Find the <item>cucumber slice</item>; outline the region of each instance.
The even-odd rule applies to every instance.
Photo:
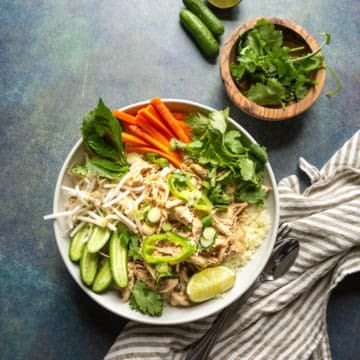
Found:
[[[128,277],[127,258],[128,254],[127,247],[123,245],[120,239],[119,233],[115,230],[111,235],[109,248],[110,260],[110,267],[113,279],[115,284],[121,288],[127,287],[128,283]]]
[[[97,273],[98,264],[98,260],[99,254],[97,253],[90,253],[88,250],[88,243],[84,248],[82,256],[80,260],[80,275],[82,280],[85,285],[90,286],[91,286],[94,281],[95,277]]]
[[[208,227],[204,228],[202,235],[200,239],[200,244],[203,249],[207,249],[213,245],[217,236],[217,232],[216,232],[215,228],[211,227]]]
[[[69,249],[69,256],[72,261],[76,262],[80,261],[84,249],[88,238],[90,234],[90,228],[88,225],[84,225],[71,239]]]
[[[108,289],[112,282],[112,276],[110,266],[110,261],[111,260],[107,259],[106,260],[98,272],[96,276],[92,285],[92,290],[97,293],[101,293]]]
[[[108,241],[110,237],[111,231],[107,228],[106,227],[94,226],[94,228],[88,241],[88,251],[91,253],[95,253],[101,250]]]

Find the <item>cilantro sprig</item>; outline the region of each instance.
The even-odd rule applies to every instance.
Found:
[[[262,186],[263,175],[265,166],[268,159],[266,149],[262,146],[258,144],[250,144],[239,131],[234,129],[229,126],[229,109],[227,108],[221,111],[215,110],[206,115],[201,113],[192,113],[187,116],[186,122],[192,130],[193,136],[192,140],[189,144],[173,143],[173,147],[181,147],[187,155],[191,157],[208,169],[209,173],[208,181],[203,181],[203,186],[207,191],[207,196],[214,206],[218,208],[225,208],[232,202],[234,198],[239,201],[246,201],[253,204],[262,204],[267,195]],[[233,189],[231,195],[227,190],[231,186]]]
[[[134,285],[131,291],[131,296],[129,302],[131,309],[132,309],[151,316],[161,316],[163,309],[163,301],[160,294],[156,292],[151,289],[141,280],[137,280]]]
[[[248,89],[243,93],[252,101],[263,106],[280,106],[285,108],[287,104],[293,101],[298,101],[305,97],[310,87],[316,85],[316,81],[311,78],[311,73],[317,69],[325,68],[323,56],[319,54],[322,47],[330,43],[331,37],[329,33],[322,33],[325,39],[323,43],[314,51],[301,56],[292,56],[298,50],[304,51],[304,47],[292,48],[283,45],[283,35],[282,31],[275,28],[275,25],[266,19],[259,19],[253,28],[240,37],[238,41],[236,62],[230,65],[230,71],[233,77],[238,83],[249,84]],[[338,86],[338,90],[327,93],[327,95],[332,95],[340,91],[342,87],[339,79],[335,76]],[[334,76],[334,71],[329,72]]]

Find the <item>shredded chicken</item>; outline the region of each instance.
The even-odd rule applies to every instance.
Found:
[[[84,223],[89,223],[115,230],[120,223],[124,223],[132,233],[139,235],[141,248],[142,240],[149,235],[163,232],[162,227],[167,223],[171,224],[171,230],[198,243],[203,232],[202,218],[204,214],[198,211],[190,204],[176,197],[170,192],[167,179],[176,170],[172,165],[162,170],[158,165],[147,162],[141,155],[131,153],[129,172],[119,181],[114,181],[102,178],[89,174],[84,178],[76,178],[73,186],[62,186],[62,190],[70,196],[63,213],[53,215],[66,217],[70,236],[74,235]],[[186,293],[186,286],[192,274],[199,269],[220,264],[246,251],[244,243],[245,233],[241,226],[241,214],[248,204],[234,202],[225,210],[212,210],[210,214],[213,222],[212,226],[216,229],[217,237],[215,243],[207,250],[198,249],[194,254],[172,268],[173,276],[161,278],[158,282],[158,274],[155,268],[141,260],[129,261],[128,266],[128,274],[129,282],[126,288],[120,289],[123,302],[129,301],[132,288],[136,280],[141,280],[152,289],[158,291],[171,306],[190,306],[191,302]],[[201,181],[208,178],[208,170],[188,159],[182,165],[182,171],[189,173],[193,184],[200,189]],[[173,256],[179,249],[170,243],[160,245],[154,252],[154,255]],[[160,219],[154,223],[150,224],[144,220],[144,215],[149,207],[159,209]]]

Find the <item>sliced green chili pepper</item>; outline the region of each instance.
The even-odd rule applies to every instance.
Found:
[[[194,207],[194,208],[205,212],[209,212],[213,207],[211,202],[205,194],[195,187],[191,180],[191,176],[183,174],[183,173],[179,171],[173,173],[169,175],[168,180],[167,179],[170,192],[176,197],[180,199]]]
[[[196,209],[207,213],[211,211],[213,207],[212,203],[204,193],[202,193],[198,202],[194,204],[194,208],[196,208]]]
[[[178,171],[173,173],[169,175],[167,180],[170,192],[175,196],[180,199],[186,202],[190,201],[189,200],[190,191],[195,189],[193,188],[195,188],[191,181],[190,177]]]
[[[191,256],[196,250],[196,245],[193,241],[178,234],[174,232],[167,232],[169,233],[156,234],[146,237],[143,241],[141,251],[143,257],[145,261],[150,264],[166,263],[171,264],[175,264],[180,262]],[[173,256],[164,256],[159,254],[155,254],[156,250],[161,249],[161,248],[158,244],[162,242],[171,244],[181,249]]]

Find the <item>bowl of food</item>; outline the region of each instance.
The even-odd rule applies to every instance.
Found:
[[[81,128],[82,137],[69,153],[60,171],[55,190],[53,212],[45,219],[53,219],[56,242],[65,265],[76,282],[94,301],[117,315],[140,322],[155,324],[174,324],[194,321],[219,311],[240,297],[251,285],[264,267],[272,251],[276,236],[279,218],[279,203],[275,178],[267,157],[265,148],[255,142],[249,133],[229,117],[228,109],[219,110],[187,100],[155,98],[111,111],[100,99],[97,108],[85,114]]]
[[[315,103],[323,89],[326,74],[323,57],[318,44],[314,37],[301,26],[289,20],[273,17],[253,19],[240,26],[233,31],[225,42],[220,55],[220,72],[226,92],[234,104],[244,112],[258,119],[273,121],[285,120],[296,116],[306,111]],[[326,39],[325,44],[330,40]]]

